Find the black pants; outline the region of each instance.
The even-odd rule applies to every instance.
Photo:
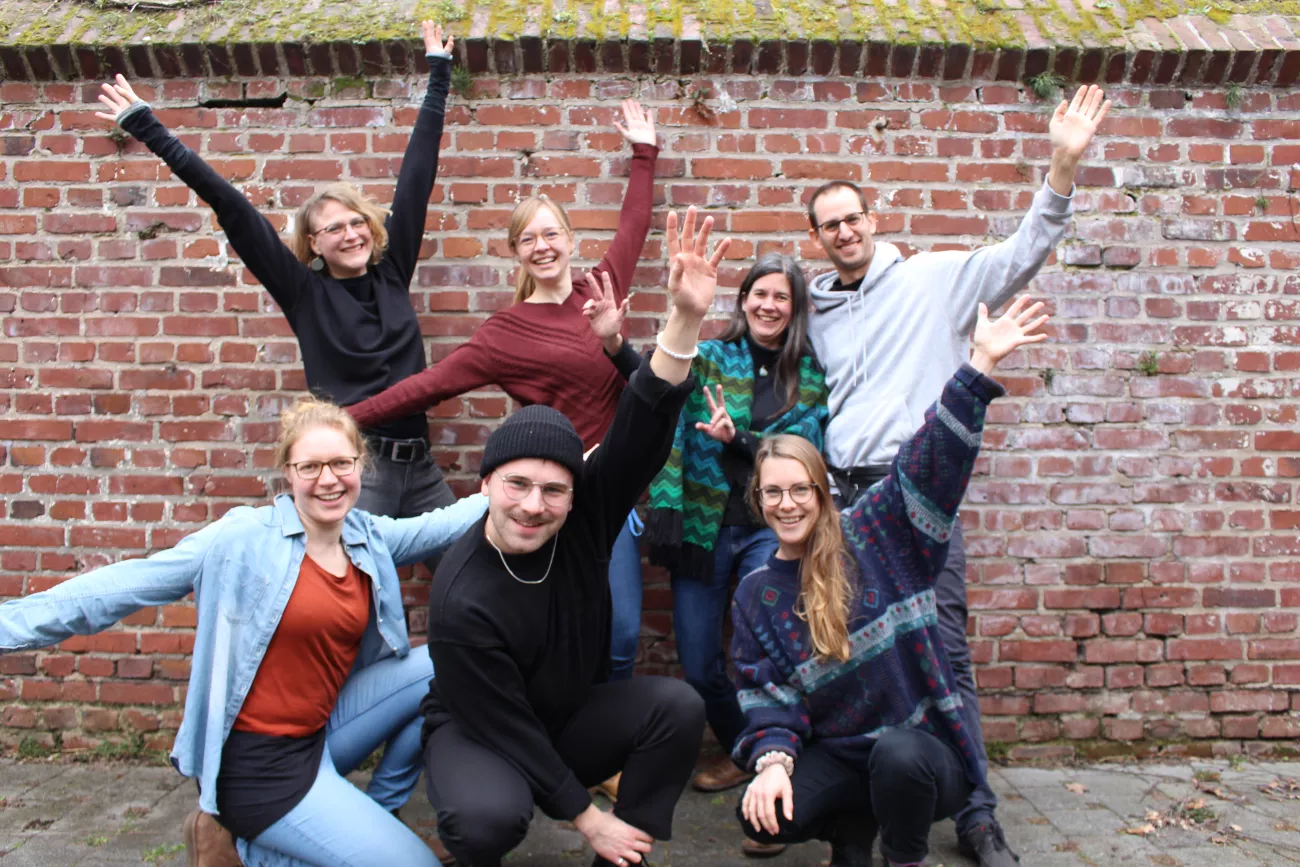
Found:
[[[588,700],[554,741],[555,748],[583,785],[592,786],[622,771],[615,815],[659,840],[670,840],[674,808],[694,768],[702,739],[704,719],[703,702],[688,684],[672,678],[650,676],[602,684],[593,689]],[[534,800],[527,781],[504,757],[470,738],[457,722],[439,727],[429,736],[424,753],[429,801],[438,813],[438,833],[450,852],[466,867],[498,867],[502,859],[524,839],[533,814]]]
[[[963,535],[959,520],[954,523],[946,561],[935,582],[938,627],[959,693],[968,712],[964,717],[969,725],[972,744],[983,775],[987,778],[988,761],[982,733],[982,720],[967,638],[968,612],[965,571],[966,563]],[[966,838],[978,825],[992,821],[997,799],[990,786],[986,782],[973,791],[967,804],[954,817],[959,837]],[[836,497],[836,506],[842,509],[862,488],[852,487],[847,497],[843,493],[846,484],[837,478],[842,493]],[[873,483],[879,477],[869,473],[865,482]]]
[[[921,862],[926,856],[931,825],[962,810],[973,789],[956,751],[929,733],[914,729],[896,729],[883,735],[870,751],[863,768],[836,756],[815,742],[805,747],[796,761],[792,782],[794,821],[787,821],[779,806],[777,812],[781,832],[775,835],[755,830],[736,809],[747,837],[767,843],[795,843],[815,839],[861,839],[863,828],[878,823],[883,855],[895,863]]]

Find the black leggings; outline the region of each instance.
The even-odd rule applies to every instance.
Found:
[[[670,840],[674,808],[694,768],[703,734],[704,720],[703,704],[693,688],[681,681],[664,677],[638,677],[594,686],[587,701],[554,740],[555,748],[583,785],[590,786],[623,772],[614,814],[658,840]],[[523,841],[533,814],[534,799],[527,781],[499,754],[468,737],[462,727],[454,721],[437,728],[428,738],[424,753],[429,801],[437,812],[438,835],[459,863],[473,867],[498,867],[503,857]]]
[[[961,811],[973,789],[957,752],[934,736],[916,729],[895,729],[882,736],[871,749],[864,768],[835,755],[816,742],[804,748],[795,763],[792,785],[795,818],[788,822],[779,808],[777,814],[781,832],[776,835],[754,829],[736,809],[746,835],[761,842],[795,843],[813,839],[862,839],[862,831],[874,821],[879,825],[882,852],[890,861],[907,864],[925,860],[931,824]]]

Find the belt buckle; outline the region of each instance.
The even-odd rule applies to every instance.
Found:
[[[414,461],[419,457],[418,443],[414,442],[397,442],[393,444],[392,455],[392,460],[401,463],[409,463]]]

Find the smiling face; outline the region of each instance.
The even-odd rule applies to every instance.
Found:
[[[357,277],[365,274],[372,257],[374,243],[370,227],[364,216],[333,199],[325,199],[310,213],[309,240],[312,251],[324,261],[331,275],[338,278]]]
[[[793,298],[789,281],[783,273],[772,273],[759,278],[752,285],[743,302],[743,309],[750,335],[759,345],[769,349],[778,349],[781,345],[793,314]]]
[[[559,217],[549,205],[542,205],[514,240],[513,247],[519,265],[541,286],[551,286],[559,282],[564,275],[568,275],[574,244],[573,238]]]
[[[355,504],[359,496],[361,485],[361,471],[358,466],[349,474],[338,476],[328,464],[337,459],[358,457],[356,447],[344,432],[334,427],[319,425],[305,429],[290,449],[283,472],[290,485],[295,506],[305,525],[326,528],[339,523]],[[319,476],[313,479],[304,479],[295,465],[304,462],[322,463]]]
[[[802,486],[814,486],[813,481],[803,463],[793,458],[770,456],[763,460],[759,468],[758,488],[760,492],[762,513],[765,522],[777,535],[779,542],[779,555],[784,559],[800,559],[804,554],[806,546],[821,513],[821,501],[815,486],[804,503],[794,502]],[[784,489],[778,502],[770,502],[769,497],[761,493],[766,489]]]
[[[554,536],[564,524],[572,507],[573,475],[568,469],[556,462],[538,458],[522,458],[499,465],[483,480],[481,490],[489,499],[486,532],[490,541],[505,554],[526,554],[537,550]],[[552,498],[560,486],[570,491],[568,498],[556,497],[557,502],[549,502],[544,490],[547,485],[553,487]],[[520,500],[513,499],[526,482],[533,483]]]
[[[855,228],[844,220],[864,211],[862,202],[854,190],[844,187],[835,187],[819,196],[814,203],[815,220],[818,228],[810,229],[810,237],[820,245],[836,269],[842,281],[859,280],[865,273],[874,253],[873,234],[876,228],[875,213],[868,213]],[[824,227],[829,221],[839,221],[833,232]]]

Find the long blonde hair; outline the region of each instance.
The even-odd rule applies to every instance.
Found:
[[[542,207],[549,208],[572,242],[574,234],[571,222],[563,207],[543,194],[524,199],[517,205],[512,213],[508,228],[507,242],[512,253],[517,253],[517,243],[520,236]],[[521,263],[518,269],[514,303],[523,302],[536,291],[536,281]]]
[[[372,239],[371,265],[377,263],[386,249],[388,242],[388,234],[384,224],[389,211],[368,199],[353,185],[343,181],[328,186],[314,194],[301,205],[296,214],[290,246],[295,256],[304,264],[308,264],[318,255],[312,250],[310,239],[312,232],[311,223],[316,213],[326,201],[333,201],[359,214],[366,220]]]
[[[762,515],[760,476],[763,463],[770,458],[794,459],[803,466],[816,490],[815,495],[820,506],[819,515],[805,544],[805,551],[800,564],[800,592],[794,613],[808,623],[814,649],[819,656],[845,662],[849,657],[848,618],[852,595],[848,560],[838,511],[831,496],[826,465],[819,451],[811,442],[797,435],[783,434],[764,438],[757,452],[748,493],[749,504],[756,514]]]
[[[276,444],[274,459],[274,468],[283,471],[293,446],[308,430],[318,427],[332,428],[341,432],[355,449],[359,458],[357,471],[364,470],[367,460],[366,444],[356,422],[348,412],[335,404],[312,396],[299,398],[291,407],[282,411],[280,418],[280,432]]]

